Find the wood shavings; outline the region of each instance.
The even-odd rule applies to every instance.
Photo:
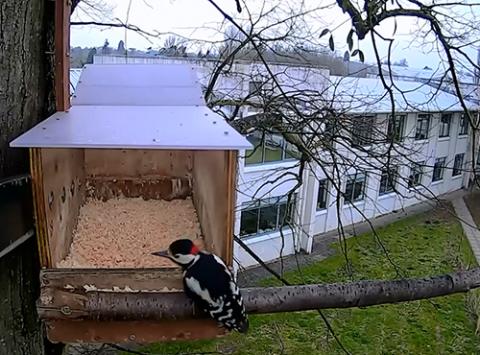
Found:
[[[176,267],[174,263],[167,259],[152,255],[151,252],[167,249],[171,242],[180,238],[188,238],[194,240],[195,244],[202,245],[201,238],[196,239],[201,233],[197,215],[191,199],[166,201],[162,200],[144,200],[140,198],[120,198],[104,201],[90,199],[81,207],[79,218],[69,253],[65,259],[56,264],[58,268],[139,268]]]

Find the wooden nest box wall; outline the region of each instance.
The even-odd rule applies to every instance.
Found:
[[[99,316],[105,310],[126,307],[123,297],[133,294],[155,293],[154,302],[162,302],[162,298],[182,291],[181,273],[177,266],[161,264],[165,262],[149,253],[168,247],[171,241],[183,237],[198,239],[206,250],[216,253],[232,265],[237,151],[251,147],[249,143],[220,117],[206,108],[194,68],[182,65],[90,65],[84,68],[69,111],[56,113],[12,142],[11,147],[29,147],[38,243],[41,259],[41,296],[38,302],[39,315],[45,321],[49,338],[53,341],[67,342],[148,342],[181,339],[211,338],[224,333],[213,321],[198,318],[173,320],[151,319],[142,314]],[[189,204],[192,208],[189,214],[180,209]],[[107,294],[109,302],[97,301]]]

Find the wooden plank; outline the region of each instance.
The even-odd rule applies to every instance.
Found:
[[[234,186],[234,172],[235,168],[234,155],[229,155],[228,151],[194,151],[193,179],[193,198],[205,240],[205,244],[207,249],[215,253],[223,258],[227,264],[232,265],[233,230]]]
[[[47,224],[45,207],[44,194],[43,190],[44,188],[43,176],[41,158],[41,149],[35,148],[30,148],[30,166],[32,182],[32,190],[34,205],[34,210],[35,226],[37,238],[37,242],[41,267],[51,267],[52,263],[51,260],[51,256],[48,239]]]
[[[55,44],[55,84],[56,106],[57,111],[67,111],[70,107],[69,73],[70,63],[69,55],[70,47],[70,16],[71,0],[57,0],[55,6],[55,34],[54,38]]]
[[[157,342],[181,340],[187,340],[210,339],[222,336],[226,334],[225,330],[221,328],[212,320],[193,320],[163,321],[119,321],[103,322],[87,320],[77,321],[68,321],[62,320],[46,322],[47,337],[52,342],[75,343],[127,343],[131,342],[139,344],[143,344]]]
[[[125,177],[141,177],[146,176],[167,177],[189,177],[192,171],[192,151],[146,150],[124,149],[85,149],[85,168],[87,176],[102,176]]]
[[[46,220],[47,224],[48,242],[48,246],[51,256],[51,263],[46,267],[50,267],[65,258],[68,253],[73,236],[73,231],[77,224],[80,207],[84,203],[85,193],[84,154],[83,149],[51,149],[47,148],[41,150],[41,156],[43,180],[43,197]]]
[[[125,178],[103,177],[92,177],[87,180],[87,196],[105,201],[109,199],[116,198],[122,196],[129,198],[134,198],[141,197],[146,200],[151,199],[172,201],[174,199],[185,199],[192,194],[190,179],[185,177],[144,177],[140,178]]]
[[[234,244],[233,239],[234,231],[235,215],[236,199],[237,173],[238,151],[227,151],[227,164],[228,168],[227,175],[227,207],[227,218],[226,229],[227,227],[226,236],[226,250],[225,259],[229,266],[233,264],[233,252]]]
[[[143,269],[46,269],[41,271],[40,275],[42,288],[63,289],[69,291],[86,291],[85,285],[89,289],[112,289],[115,287],[122,289],[129,289],[133,291],[171,290],[183,290],[181,269],[175,268]]]

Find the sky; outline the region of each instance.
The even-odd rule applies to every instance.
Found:
[[[147,39],[131,31],[93,26],[72,26],[71,35],[71,45],[84,47],[101,46],[107,38],[112,47],[116,47],[119,41],[123,40],[128,48],[145,49],[149,47],[156,49],[161,48],[167,33],[174,33],[191,38],[210,41],[220,40],[222,36],[218,29],[223,20],[222,15],[206,0],[88,0],[100,2],[103,7],[101,12],[93,12],[84,5],[76,10],[71,21],[87,21],[91,19],[102,22],[114,22],[116,18],[150,32],[159,32],[166,35],[157,39],[151,37]],[[392,36],[395,28],[395,44],[393,48],[393,61],[406,58],[410,67],[421,68],[428,66],[434,69],[438,67],[440,60],[434,48],[412,42],[418,30],[417,21],[403,18],[394,25],[394,21],[388,21],[378,29],[383,35]],[[345,41],[350,28],[349,18],[340,11],[335,5],[328,7],[333,3],[324,1],[325,8],[317,11],[305,21],[315,30],[315,41],[323,28],[334,29],[335,48],[341,55],[347,48]],[[234,0],[217,0],[217,4],[229,14],[240,21],[246,12],[244,8],[241,15],[237,13]],[[375,58],[371,40],[367,39],[357,45],[363,51],[367,62],[374,62]],[[246,0],[250,11],[257,13],[264,1],[254,0]],[[381,53],[381,57],[385,58],[387,51],[387,42],[379,41],[378,46]],[[316,6],[323,1],[313,0],[304,0],[306,7]],[[289,1],[283,0],[283,13],[290,11],[295,11],[294,5],[284,6]],[[329,35],[319,40],[326,45]],[[279,1],[271,0],[264,8]]]

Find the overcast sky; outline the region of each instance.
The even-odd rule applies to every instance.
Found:
[[[174,32],[184,36],[199,39],[213,40],[221,37],[221,33],[211,28],[217,28],[223,19],[220,13],[206,0],[132,0],[129,15],[129,23],[138,26],[147,31]],[[125,40],[127,48],[145,49],[149,47],[158,48],[162,46],[164,39],[146,39],[131,31],[126,32],[122,29],[110,29],[88,26],[72,26],[71,37],[71,45],[84,47],[101,46],[107,38],[112,47],[116,47],[120,40]],[[433,49],[426,46],[419,46],[411,42],[417,29],[416,22],[410,19],[402,19],[397,22],[396,43],[393,54],[394,61],[405,57],[411,67],[423,67],[427,65],[433,68],[438,66],[439,60]],[[316,13],[316,17],[311,19],[309,23],[320,31],[325,27],[336,28],[334,33],[336,48],[342,54],[346,48],[345,39],[350,28],[348,18],[337,8],[321,10]],[[125,22],[127,17],[127,11],[130,0],[94,0],[104,2],[107,6],[98,20],[106,22],[113,18],[118,18]],[[243,16],[236,13],[234,0],[218,0],[217,3],[232,16]],[[374,62],[374,53],[369,40],[365,40],[360,43],[360,48],[364,51],[367,62]],[[382,26],[381,30],[382,34],[391,36],[395,27],[392,20]],[[88,15],[82,11],[86,7],[77,9],[72,20],[89,20]],[[255,6],[259,6],[262,2],[258,0],[247,1],[252,11],[256,11]],[[382,51],[382,55],[386,55],[386,44],[381,42],[379,46]],[[322,1],[305,0],[316,5]],[[324,40],[326,45],[328,35]]]

